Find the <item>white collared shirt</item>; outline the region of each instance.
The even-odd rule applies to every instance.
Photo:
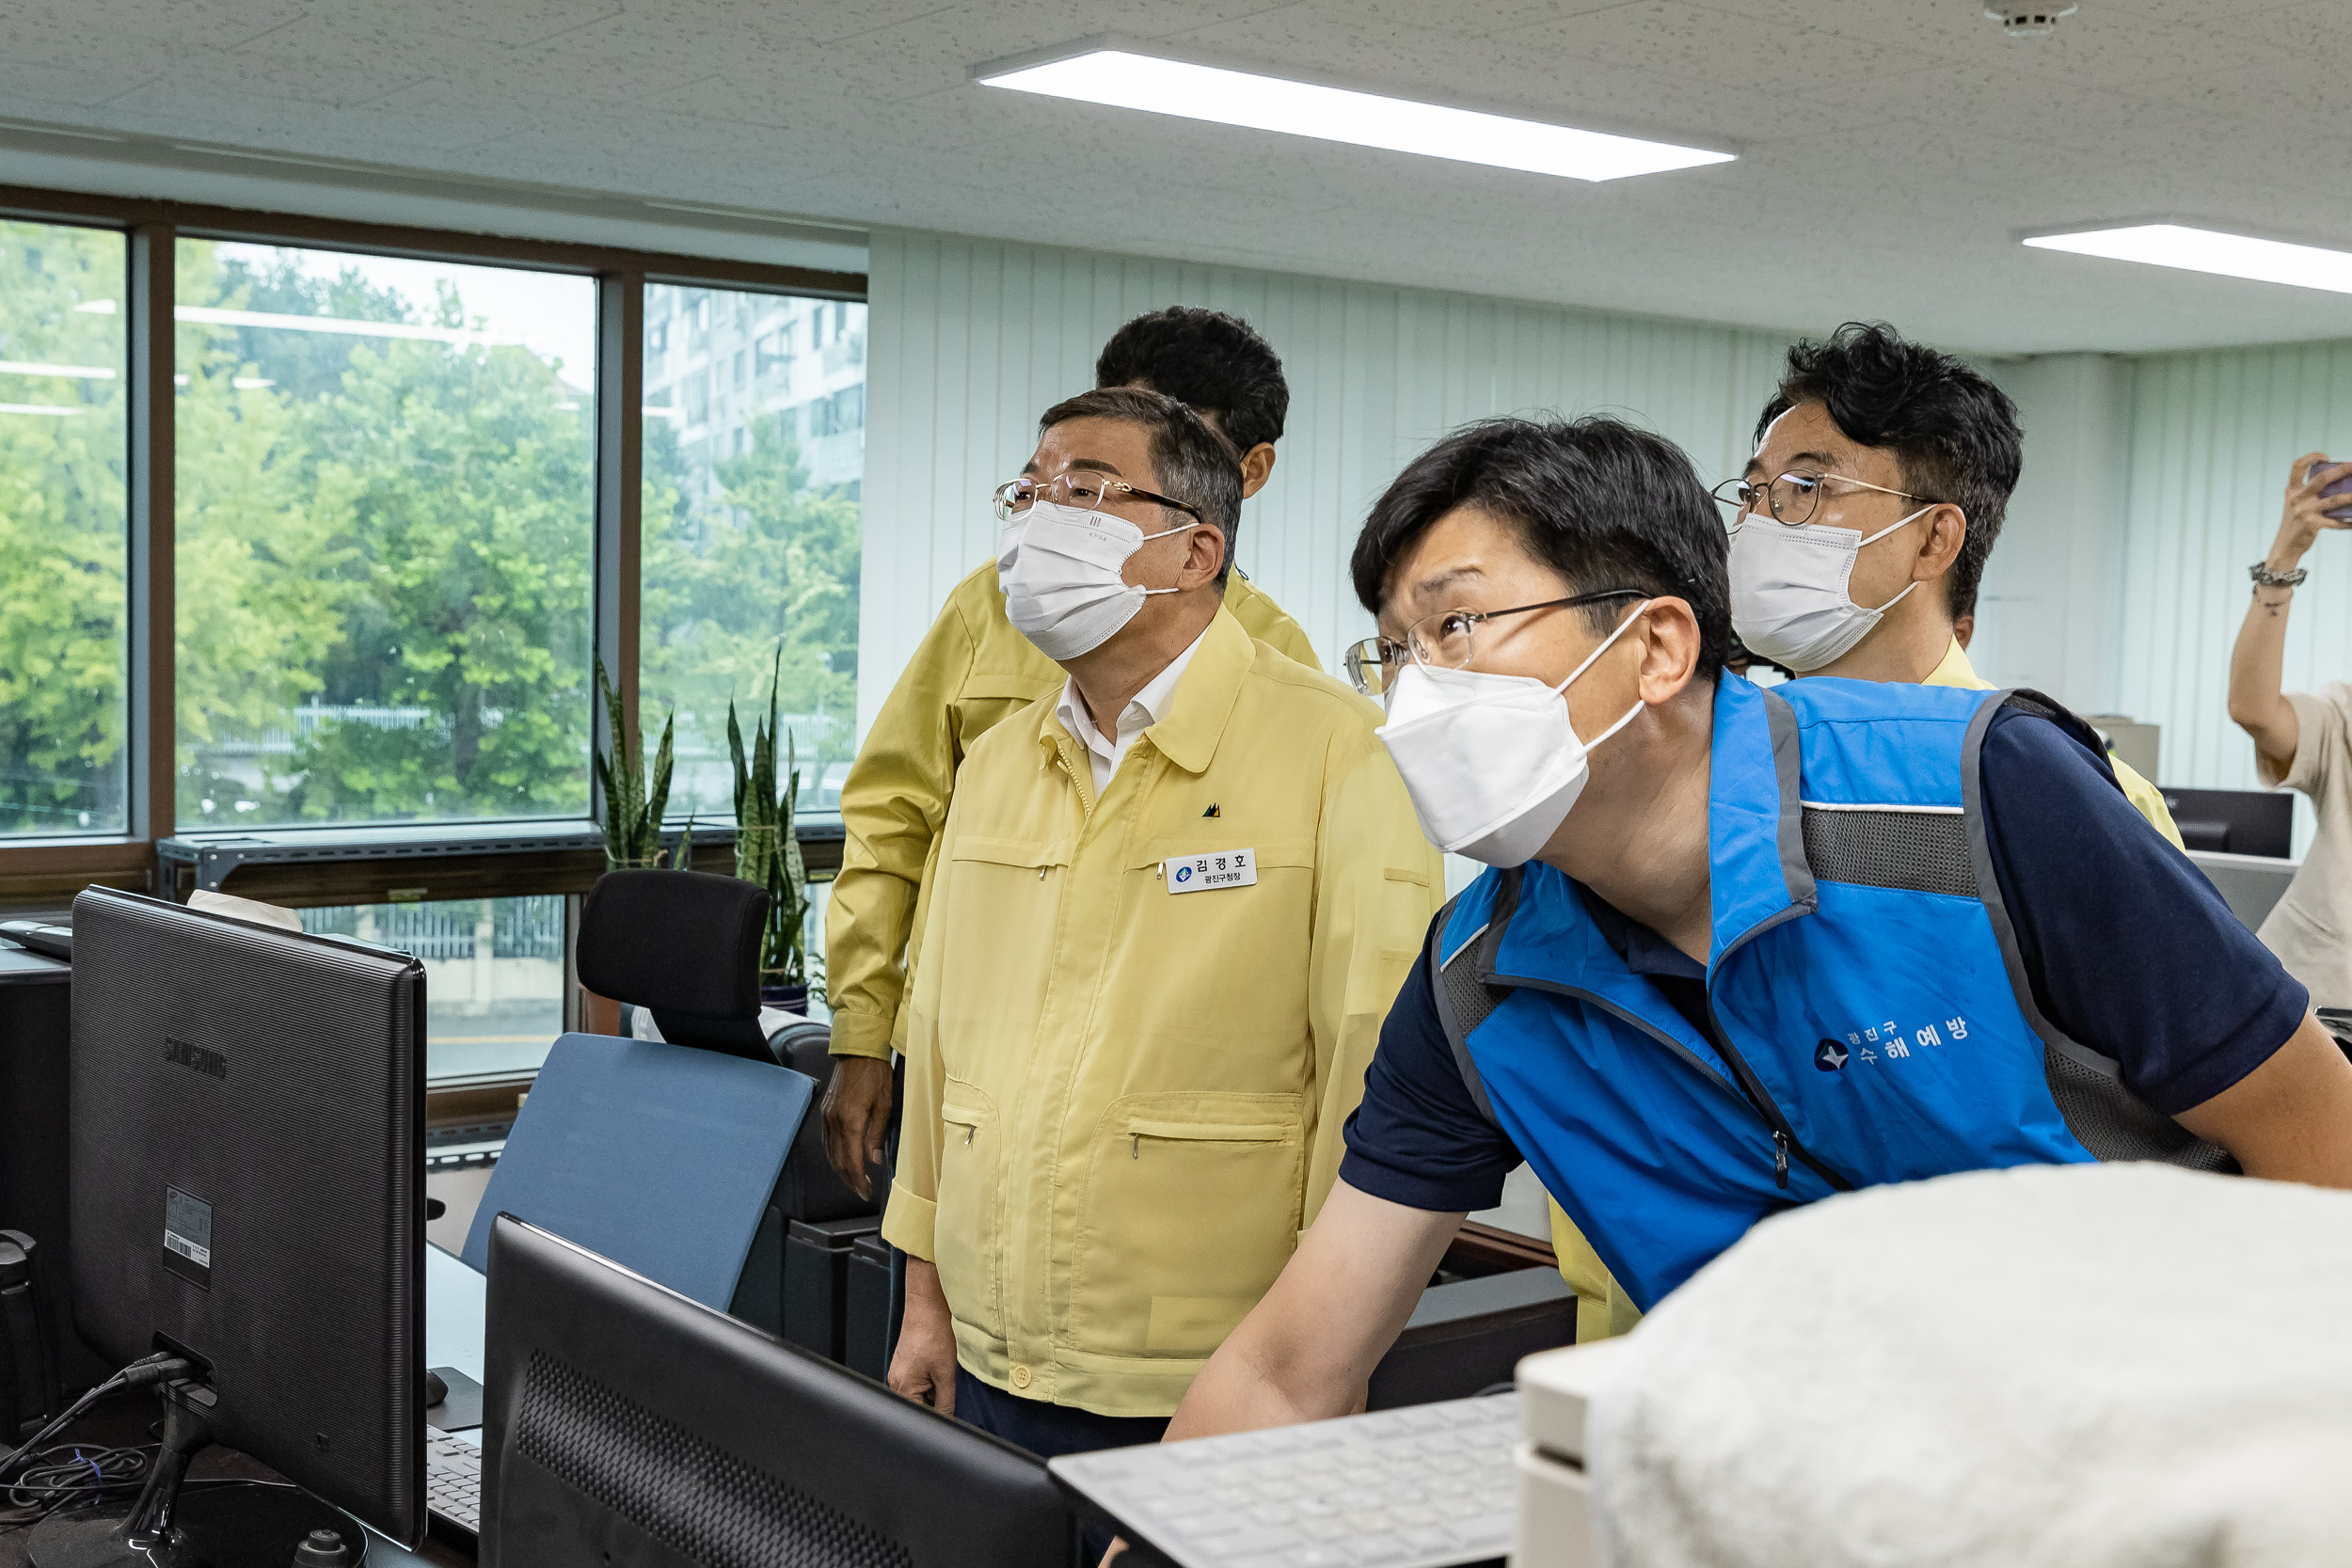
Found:
[[[1132,744],[1143,731],[1168,716],[1178,682],[1201,640],[1198,638],[1135,695],[1119,718],[1115,736],[1105,737],[1098,729],[1073,682],[1067,681],[1057,709],[1057,718],[1072,736],[1087,747],[1091,767],[1094,796],[1099,800]]]

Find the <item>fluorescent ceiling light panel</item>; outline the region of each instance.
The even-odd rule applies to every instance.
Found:
[[[2352,294],[2352,252],[2252,237],[2171,223],[2153,223],[2072,233],[2026,237],[2022,243],[2029,246]]]
[[[977,76],[981,85],[1374,148],[1596,182],[1731,161],[1734,155],[1133,54],[1103,48],[1076,56]]]
[[[0,403],[0,415],[38,416],[42,417],[76,417],[87,411],[83,408],[55,405]]]

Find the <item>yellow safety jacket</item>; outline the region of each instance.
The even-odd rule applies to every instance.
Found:
[[[1549,1204],[1550,1227],[1561,1271],[1578,1296],[1578,1339],[1580,1343],[1629,1332],[1643,1316],[1556,1201]],[[2110,753],[2109,763],[2130,803],[2169,842],[2181,848],[2182,839],[2157,787]],[[1956,637],[1941,663],[1919,684],[1970,689],[1993,689],[1992,684],[1978,676]]]
[[[907,1015],[907,1093],[885,1239],[937,1266],[965,1370],[1014,1394],[1120,1417],[1169,1415],[1206,1359],[1274,1281],[1327,1195],[1381,1025],[1442,898],[1442,866],[1376,734],[1379,707],[1249,636],[1224,609],[1195,648],[1166,718],[1142,732],[1097,800],[1087,753],[1043,698],[989,732],[964,760],[932,871]]]
[[[958,584],[879,712],[845,781],[839,805],[847,831],[843,864],[831,889],[826,919],[826,998],[833,1014],[832,1054],[889,1059],[906,988],[905,957],[919,924],[930,857],[948,810],[957,769],[980,736],[1011,713],[1063,688],[1065,673],[1009,624],[993,560]],[[1224,603],[1248,633],[1311,668],[1320,665],[1304,631],[1267,594],[1235,572],[1229,579]]]

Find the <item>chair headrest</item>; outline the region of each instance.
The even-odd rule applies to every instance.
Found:
[[[711,1020],[755,1020],[758,1012],[759,948],[769,899],[766,890],[735,878],[673,870],[626,870],[607,873],[593,885],[584,902],[577,946],[578,979],[591,991],[615,1001]]]

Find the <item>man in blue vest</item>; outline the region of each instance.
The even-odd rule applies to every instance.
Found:
[[[1353,557],[1355,583],[1381,633],[1349,653],[1350,671],[1389,703],[1383,733],[1433,841],[1494,867],[1445,910],[1389,1016],[1332,1195],[1276,1285],[1200,1374],[1167,1433],[1169,1439],[1345,1413],[1409,1312],[1465,1212],[1496,1203],[1504,1175],[1525,1158],[1645,1311],[1769,1214],[1851,1188],[1991,1166],[2137,1157],[2352,1189],[2352,1069],[2310,1013],[2307,997],[2185,859],[2145,828],[2080,721],[2032,695],[1819,678],[1768,691],[1720,669],[1730,633],[1724,528],[1684,455],[1662,438],[1597,418],[1556,425],[1497,420],[1455,433],[1412,464],[1374,508]]]

